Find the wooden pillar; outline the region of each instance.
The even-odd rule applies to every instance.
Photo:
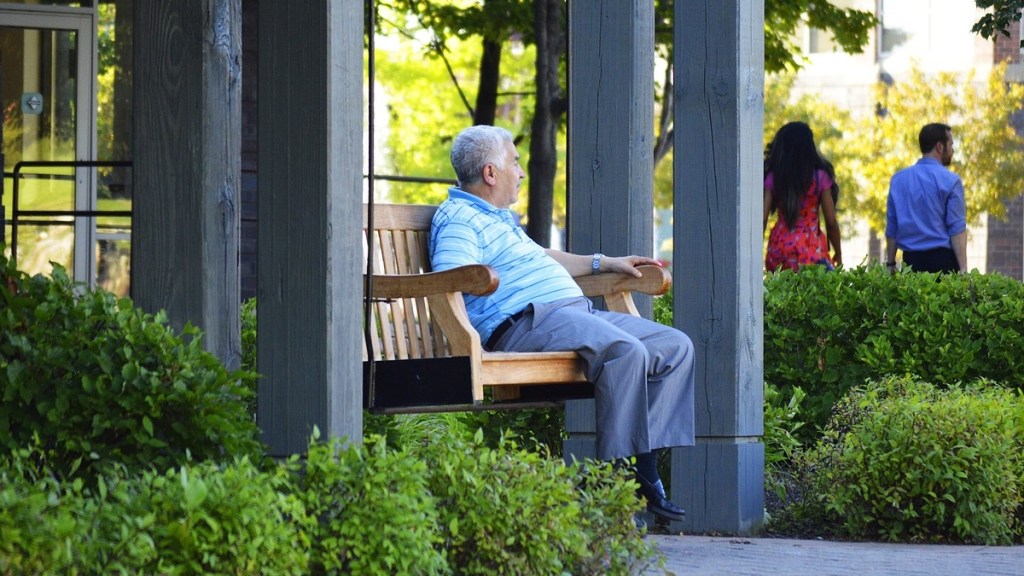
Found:
[[[756,531],[763,523],[764,448],[759,439],[763,432],[763,287],[761,260],[763,77],[763,1],[675,0],[675,31],[674,276],[675,324],[692,337],[697,348],[697,447],[673,450],[672,476],[673,496],[689,513],[682,527],[687,531],[747,534]]]
[[[595,0],[584,2],[569,2],[569,37],[568,212],[568,249],[576,253],[604,253],[615,256],[653,253],[653,103],[654,23],[653,0]],[[596,457],[595,418],[593,400],[568,402],[566,409],[566,427],[571,437],[563,444],[566,457]],[[647,318],[651,317],[651,299],[637,297],[638,307]]]
[[[136,304],[151,312],[166,310],[172,326],[180,328],[188,321],[204,330],[203,347],[217,355],[229,368],[237,368],[241,360],[238,255],[240,169],[241,23],[240,0],[140,2],[134,8],[134,148],[133,159],[134,201],[132,294]]]
[[[258,421],[273,456],[304,452],[314,425],[323,435],[362,441],[361,337],[362,308],[361,245],[363,73],[363,0],[306,0],[299,2],[259,1],[258,156],[258,370],[263,376],[259,382]]]

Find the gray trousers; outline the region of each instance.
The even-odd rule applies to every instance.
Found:
[[[495,344],[495,350],[527,352],[572,350],[577,352],[585,363],[588,380],[594,384],[597,431],[597,457],[603,461],[645,453],[663,447],[694,445],[694,350],[690,338],[680,330],[630,315],[594,309],[588,298],[579,297],[542,304],[531,304],[524,315]]]

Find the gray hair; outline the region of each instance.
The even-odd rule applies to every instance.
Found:
[[[476,183],[482,179],[482,171],[485,165],[492,164],[502,169],[506,167],[505,144],[513,142],[513,136],[507,129],[488,125],[477,125],[467,128],[458,134],[453,143],[450,156],[460,187]]]

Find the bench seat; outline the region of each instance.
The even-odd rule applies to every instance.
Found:
[[[364,405],[377,412],[418,412],[518,406],[533,407],[540,403],[592,396],[592,386],[587,382],[581,358],[574,352],[484,352],[477,331],[471,326],[462,294],[487,295],[496,289],[500,280],[493,267],[477,264],[440,272],[431,272],[427,251],[430,223],[437,206],[378,204],[373,207],[373,228],[369,228],[369,208],[364,204],[364,254],[373,246],[374,276],[363,280],[370,293],[370,324],[363,351],[364,365],[382,364],[402,369],[386,371],[392,383],[378,377],[375,369],[364,369]],[[575,277],[586,297],[602,298],[606,309],[639,316],[631,293],[664,294],[672,286],[669,272],[658,266],[641,266],[642,278],[610,273]],[[465,390],[435,395],[429,388],[440,386]],[[386,393],[389,386],[394,387],[390,396]]]

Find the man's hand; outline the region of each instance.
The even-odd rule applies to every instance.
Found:
[[[637,268],[637,266],[646,265],[664,266],[662,262],[656,259],[642,256],[631,255],[622,257],[602,257],[600,264],[600,272],[612,272],[628,274],[638,278],[642,277],[642,273]]]
[[[650,265],[663,266],[662,262],[654,258],[632,255],[620,257],[601,256],[599,262],[599,273],[612,272],[628,274],[637,278],[642,278],[642,273],[635,267],[643,265]],[[571,276],[581,276],[593,273],[593,255],[582,255],[569,253],[551,249],[544,249],[547,254],[566,268]]]

